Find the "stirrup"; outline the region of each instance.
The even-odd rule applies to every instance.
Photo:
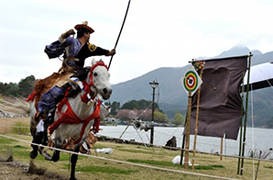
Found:
[[[44,120],[44,124],[45,123],[49,125],[52,125],[54,121],[54,118],[55,112],[57,108],[58,107],[55,107],[49,111],[47,116]]]

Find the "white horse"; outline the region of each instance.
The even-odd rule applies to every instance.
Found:
[[[99,114],[101,102],[100,99],[95,99],[97,94],[101,95],[104,100],[109,99],[111,95],[112,91],[109,81],[109,74],[107,66],[101,61],[92,61],[92,65],[85,81],[85,91],[80,93],[74,98],[66,98],[59,104],[55,114],[54,122],[49,128],[50,133],[52,133],[53,139],[54,147],[58,148],[62,148],[64,141],[69,138],[73,138],[75,140],[74,145],[74,152],[79,152],[79,149],[87,135],[96,118],[99,118]],[[27,107],[22,104],[12,109],[14,110],[9,112],[24,114],[29,113],[31,118],[30,125],[31,133],[34,139],[36,132],[36,127],[39,122],[35,121],[36,115],[35,100],[29,103]],[[76,180],[75,175],[75,166],[79,155],[73,154],[71,158],[71,169],[70,180]],[[56,162],[60,159],[60,151],[54,150],[53,156],[48,155],[44,150],[42,154],[47,159]],[[33,150],[30,155],[34,159],[37,155],[38,146],[33,146]],[[46,144],[45,142],[47,139],[47,126],[45,126],[43,136],[43,140],[42,144]]]

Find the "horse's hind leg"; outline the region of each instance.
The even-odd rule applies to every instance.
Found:
[[[78,158],[78,154],[72,154],[71,159],[71,171],[70,180],[77,180],[75,177],[75,171],[76,165]],[[75,148],[74,152],[79,152],[80,146],[79,145]]]

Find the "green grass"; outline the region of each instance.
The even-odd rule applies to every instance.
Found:
[[[203,166],[195,166],[194,169],[199,170],[213,170],[217,168],[224,168],[224,166],[220,165],[210,165],[206,166],[202,165]]]
[[[169,166],[174,166],[171,162],[167,161],[162,161],[150,160],[146,160],[132,159],[127,159],[127,161],[135,163],[141,163],[153,165]]]
[[[167,161],[163,161],[147,160],[130,159],[127,160],[127,161],[135,163],[142,163],[156,166],[161,165],[161,166],[176,167],[183,168],[185,167],[177,164],[172,164],[171,162]],[[195,169],[198,170],[213,170],[217,168],[224,168],[224,166],[220,165],[209,165],[207,166],[195,166]],[[189,169],[193,168],[191,167],[193,166],[189,166]]]
[[[0,145],[13,143],[18,141],[15,140],[6,138],[0,137]]]
[[[21,122],[16,122],[11,129],[11,132],[15,134],[25,135],[29,134],[29,124]]]
[[[205,154],[196,154],[196,164],[200,164],[200,166],[195,166],[194,171],[190,165],[186,170],[183,165],[173,164],[171,161],[180,151],[172,151],[161,148],[146,148],[143,146],[139,146],[124,144],[120,144],[105,142],[96,142],[95,148],[111,148],[115,151],[111,154],[94,153],[94,148],[92,151],[92,155],[95,156],[145,165],[169,169],[191,172],[230,178],[247,180],[253,178],[252,167],[254,161],[245,159],[245,168],[244,175],[242,176],[237,175],[237,159],[231,158],[225,158],[221,161],[218,156],[214,156]],[[186,174],[170,172],[161,170],[131,165],[127,163],[113,162],[95,158],[90,158],[83,156],[79,156],[76,169],[78,179],[96,179],[123,180],[127,179],[138,180],[146,179],[151,176],[153,180],[166,180],[164,179],[175,180],[179,179],[188,180],[205,180],[210,178],[201,178],[197,176]],[[32,150],[31,145],[20,142],[0,137],[0,159],[2,154],[3,159],[7,158],[9,154],[13,154],[14,161],[18,161],[27,164],[30,162],[29,152]],[[69,162],[71,155],[67,153],[61,153],[59,162],[46,161],[40,154],[34,161],[36,166],[40,168],[44,168],[49,172],[54,172],[69,177],[69,172],[67,172],[71,165]],[[265,162],[259,167],[259,179],[269,180],[272,179],[273,167],[272,162]],[[29,141],[33,139],[29,136],[13,135],[9,134],[7,136],[11,136]],[[48,154],[53,154],[53,150],[48,150]]]
[[[273,166],[264,166],[264,167],[269,169],[273,169]]]

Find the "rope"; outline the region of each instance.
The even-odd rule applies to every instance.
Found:
[[[145,165],[136,163],[129,162],[118,160],[101,157],[90,155],[78,153],[66,150],[56,148],[52,147],[45,146],[40,144],[32,143],[29,142],[24,140],[18,139],[13,137],[7,136],[0,134],[1,137],[11,139],[29,144],[36,145],[42,147],[43,147],[54,150],[58,150],[62,152],[78,155],[87,157],[92,158],[108,161],[117,163],[126,164],[139,167],[148,168],[152,169],[165,171],[170,172],[185,174],[190,175],[204,177],[210,178],[227,180],[231,180],[231,178],[217,176],[204,174],[198,173],[189,172],[180,170],[176,170],[172,169],[158,167],[149,165]]]
[[[257,64],[257,67],[260,72],[263,76],[265,78],[266,78],[266,80],[272,89],[273,89],[272,85],[266,77],[265,76]],[[252,87],[251,88],[252,90]]]
[[[253,106],[254,102],[253,95],[253,91],[250,91],[251,99],[251,114],[252,118],[251,116],[252,126],[252,146],[253,158],[254,158],[254,153],[255,149],[254,144],[255,140],[254,139],[254,111],[253,113],[254,109]],[[253,178],[254,180],[255,174],[255,163],[254,159],[252,161],[252,166]],[[251,83],[251,85],[251,90],[253,87]]]

